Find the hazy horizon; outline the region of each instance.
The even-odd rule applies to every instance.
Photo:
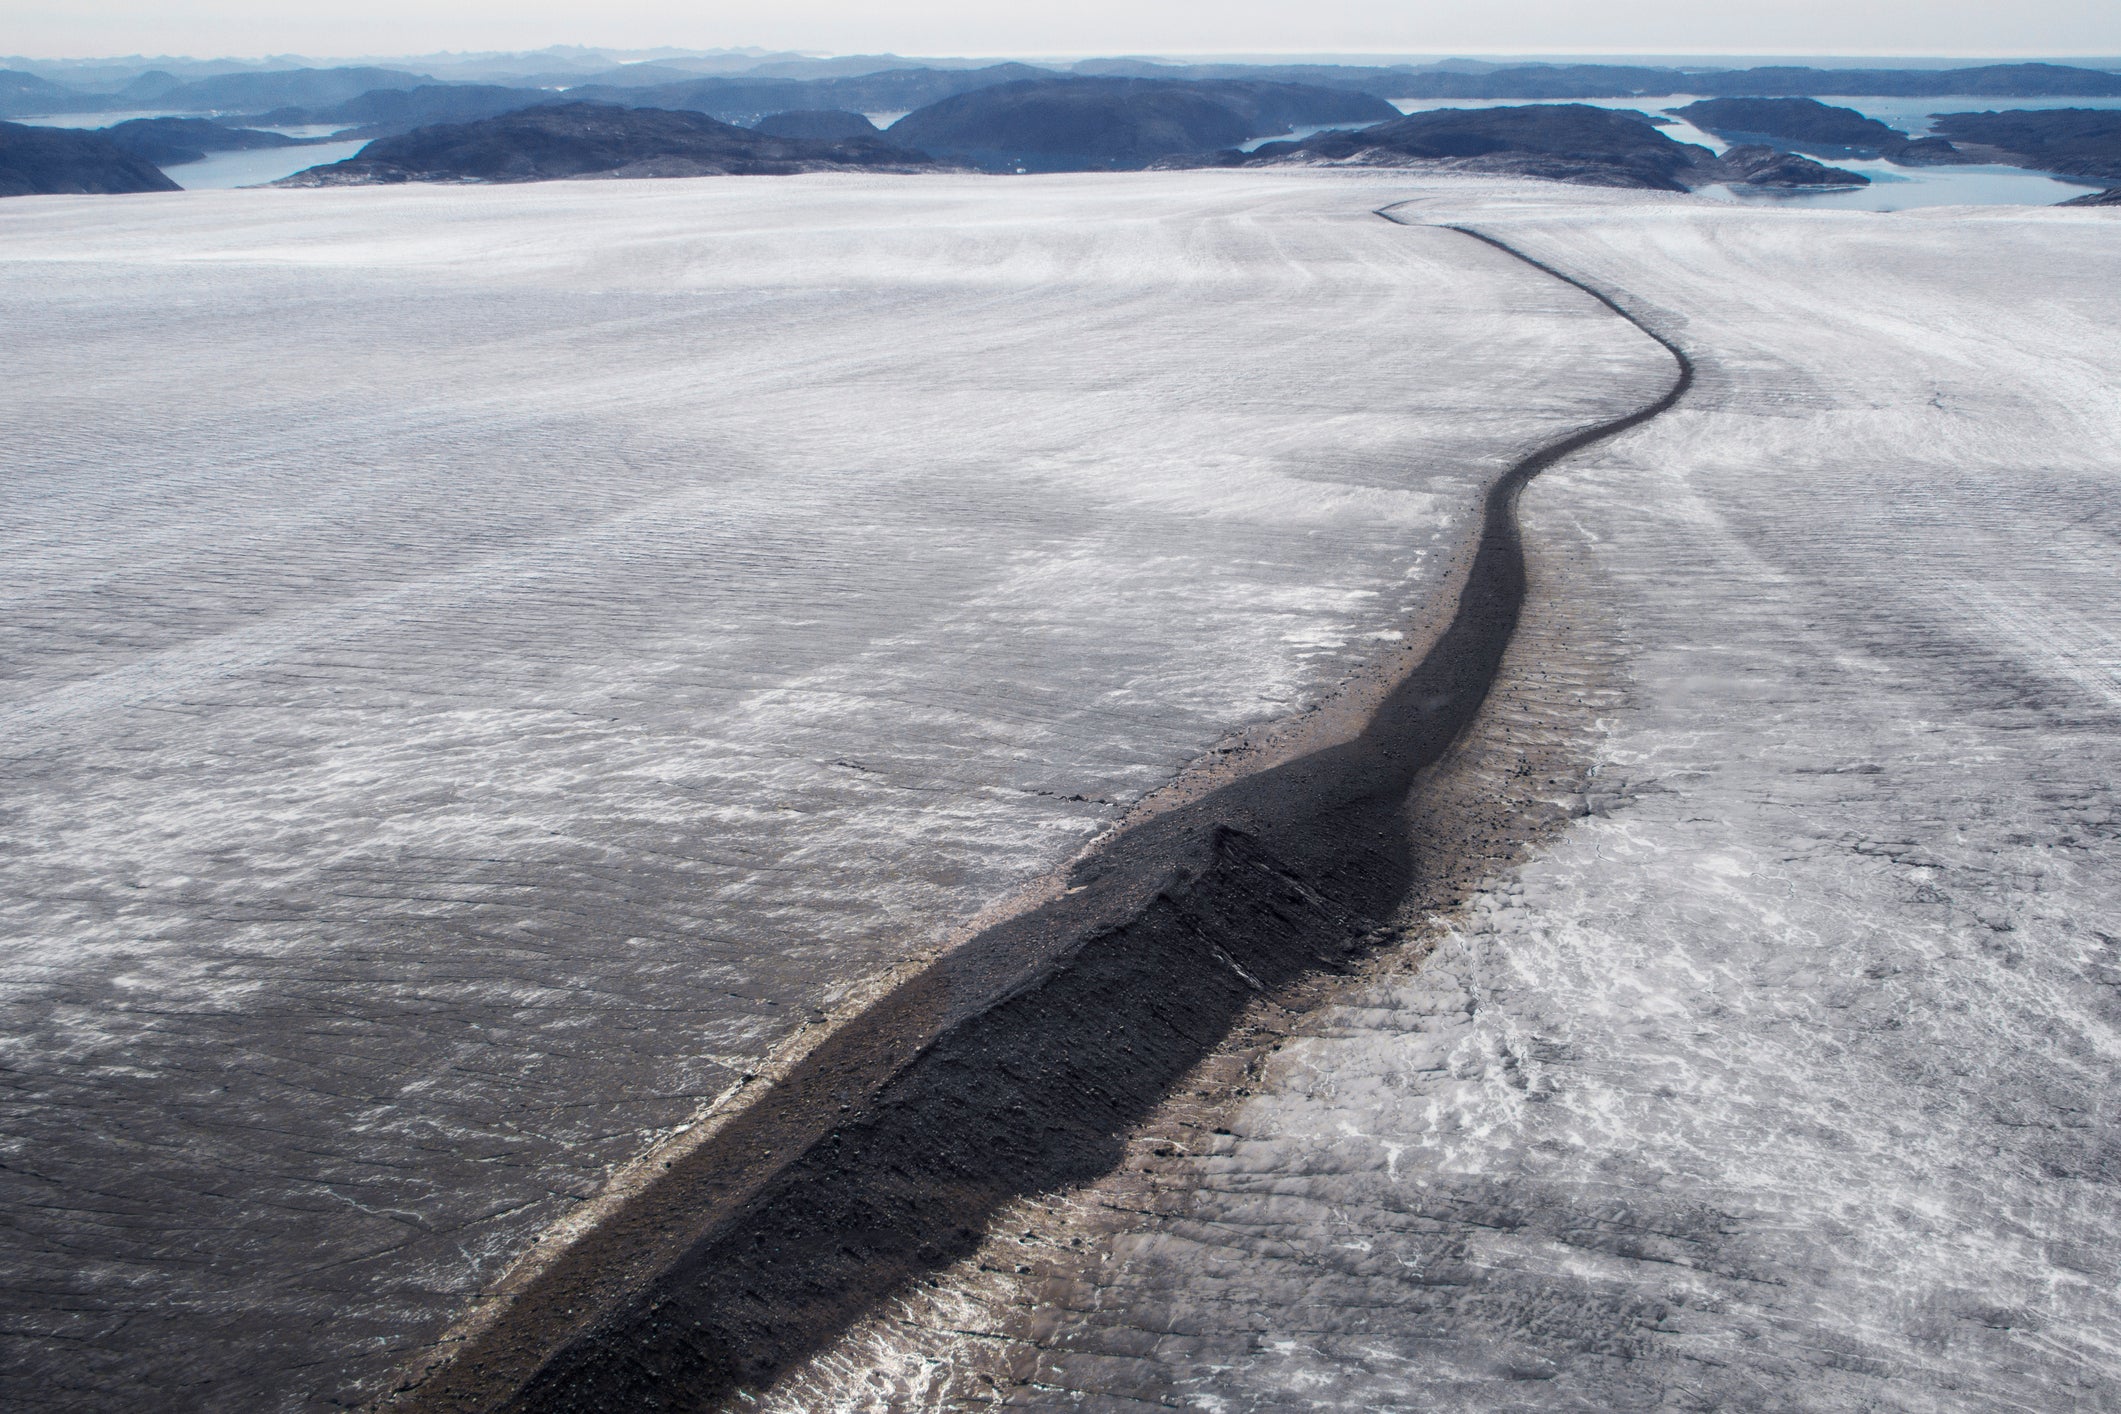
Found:
[[[356,57],[535,52],[554,47],[740,49],[843,55],[880,53],[1050,59],[1118,55],[1212,57],[1646,57],[1903,58],[1915,47],[1926,59],[2103,58],[2121,55],[2121,7],[2089,0],[2030,0],[2003,11],[1980,0],[1913,3],[1908,0],[1803,0],[1766,11],[1720,12],[1673,0],[1639,0],[1621,13],[1589,13],[1565,0],[1503,0],[1474,14],[1447,7],[1354,0],[1300,14],[1264,0],[1211,5],[1191,0],[1154,7],[1089,0],[1062,13],[1019,13],[953,0],[924,0],[883,13],[837,0],[721,7],[710,17],[666,0],[641,0],[592,12],[553,0],[478,0],[448,7],[384,0],[363,7],[298,10],[257,0],[203,0],[151,8],[132,0],[82,0],[63,9],[16,17],[0,47],[17,56],[53,62],[111,55]]]
[[[1824,67],[1884,66],[1926,68],[1997,62],[2121,65],[2121,48],[2113,52],[1987,51],[1956,53],[1852,52],[1844,50],[1810,52],[1541,50],[1335,51],[1197,51],[1112,49],[1053,51],[907,51],[892,49],[769,48],[761,45],[661,47],[646,55],[637,47],[565,41],[518,48],[411,50],[334,53],[287,50],[252,53],[148,51],[48,54],[17,51],[1,57],[40,63],[271,63],[348,65],[393,62],[467,62],[566,54],[601,55],[623,64],[726,55],[758,58],[763,62],[794,57],[819,61],[888,56],[914,62],[978,60],[996,62],[1064,63],[1096,59],[1129,59],[1176,64],[1213,63],[1291,64],[1586,63],[1696,66],[1802,64]]]
[[[1441,51],[1423,54],[1389,52],[1076,50],[1056,53],[879,50],[769,49],[761,46],[691,47],[664,46],[649,54],[633,47],[568,43],[523,48],[339,53],[289,51],[257,52],[80,52],[61,54],[0,53],[0,68],[101,69],[226,66],[259,70],[369,66],[426,69],[439,74],[456,67],[490,67],[550,57],[555,69],[599,59],[621,65],[685,62],[711,58],[754,59],[761,64],[895,58],[909,67],[1017,63],[1060,66],[1095,60],[1125,60],[1169,64],[1415,66],[1457,64],[1591,64],[1700,69],[1768,67],[1946,69],[2000,63],[2050,63],[2121,71],[2121,53],[2002,52],[1953,54],[1640,51]]]

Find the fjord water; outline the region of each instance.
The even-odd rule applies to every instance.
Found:
[[[325,1409],[363,1400],[609,1174],[893,970],[943,945],[1233,728],[1312,704],[1433,595],[1482,483],[1531,445],[1631,408],[1662,385],[1663,363],[1602,312],[1469,254],[1464,237],[1392,227],[1370,213],[1404,186],[1345,176],[1180,174],[1019,180],[816,178],[37,199],[0,210],[0,305],[12,330],[0,657],[0,796],[12,849],[0,859],[0,1043],[5,1046],[0,1402],[23,1408]]]
[[[1971,164],[1934,167],[1902,167],[1884,160],[1832,158],[1829,165],[1868,176],[1869,186],[1789,192],[1758,191],[1722,186],[1705,189],[1708,196],[1754,204],[1886,212],[1945,206],[2050,206],[2103,188],[2104,183],[2064,179],[2014,167],[1990,164]]]
[[[212,153],[199,161],[165,167],[164,172],[186,190],[215,190],[267,184],[308,168],[349,159],[366,145],[366,139],[298,147]]]
[[[210,153],[201,161],[171,165],[162,170],[185,190],[209,190],[268,184],[307,168],[348,159],[365,146],[366,139],[300,146]],[[13,119],[26,125],[71,128],[103,128],[134,119],[169,117],[195,117],[200,115],[159,110],[41,116]],[[324,137],[337,130],[336,125],[271,126],[262,130],[309,139]]]

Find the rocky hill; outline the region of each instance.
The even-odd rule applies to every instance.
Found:
[[[1823,156],[1882,156],[1902,165],[1928,165],[1968,161],[1947,141],[1936,137],[1919,139],[1850,108],[1834,106],[1804,97],[1708,99],[1668,111],[1704,130],[1735,142],[1763,141],[1772,146],[1788,146]]]
[[[124,151],[103,134],[78,130],[34,127],[0,121],[0,197],[45,194],[118,194],[180,190],[179,186],[148,161]]]
[[[434,82],[426,75],[391,68],[353,66],[220,74],[169,88],[156,98],[156,105],[171,110],[251,112],[286,106],[316,106],[347,101],[370,91],[417,87]]]
[[[1264,144],[1255,153],[1223,152],[1209,160],[1217,166],[1305,163],[1386,166],[1443,165],[1458,169],[1594,185],[1680,191],[1721,183],[1782,187],[1864,185],[1867,178],[1762,146],[1739,146],[1720,158],[1704,147],[1673,141],[1643,114],[1578,104],[1547,104],[1511,107],[1422,111],[1357,131],[1330,131],[1300,141]]]
[[[1726,137],[1764,136],[1794,143],[1810,143],[1831,147],[1880,150],[1906,142],[1909,135],[1853,109],[1828,105],[1807,97],[1779,97],[1771,98],[1724,98],[1703,100],[1668,111],[1699,128]]]
[[[777,175],[820,170],[910,170],[936,167],[933,159],[870,139],[827,142],[783,138],[739,128],[696,113],[577,103],[532,108],[470,123],[438,125],[371,142],[350,160],[301,171],[278,186],[324,186],[440,182],[525,182],[587,177],[667,177],[717,175]]]
[[[122,151],[161,167],[202,160],[209,152],[279,148],[304,145],[304,140],[278,133],[224,125],[207,119],[169,117],[129,120],[98,131]]]
[[[888,130],[894,140],[991,169],[1045,171],[1144,167],[1162,157],[1212,151],[1303,124],[1359,122],[1396,116],[1397,110],[1383,100],[1359,93],[1282,83],[1165,81],[1119,78],[1029,80],[962,93],[907,115]]]
[[[839,110],[799,110],[772,114],[751,125],[753,131],[779,137],[829,141],[863,138],[874,139],[880,136],[879,129],[863,114]]]
[[[1017,62],[964,69],[905,68],[839,77],[800,79],[746,75],[699,78],[644,87],[599,83],[584,84],[570,90],[570,98],[703,112],[730,122],[751,122],[771,113],[801,110],[841,110],[867,113],[912,111],[964,92],[1020,81],[1055,77],[1053,71]]]
[[[15,70],[0,70],[0,115],[28,115],[76,111],[83,97],[77,91],[52,82],[36,74]]]
[[[1986,148],[2019,165],[2058,174],[2121,181],[2121,111],[2094,109],[2057,109],[1943,114],[1935,120],[1936,131],[1959,146]]]
[[[390,136],[433,124],[469,122],[539,105],[574,101],[548,90],[481,84],[424,84],[413,88],[371,90],[348,100],[316,107],[283,107],[249,118],[250,122],[286,126],[302,124],[338,124],[357,138]]]

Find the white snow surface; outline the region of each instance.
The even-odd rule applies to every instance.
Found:
[[[1443,232],[1402,230],[1369,214],[1407,183],[1327,175],[1172,174],[1023,180],[815,178],[21,199],[0,210],[0,314],[8,330],[0,634],[0,1208],[1,1403],[46,1409],[334,1407],[366,1396],[549,1223],[820,1014],[1047,869],[1228,730],[1314,702],[1428,597],[1482,483],[1527,448],[1655,396],[1663,357],[1601,309]]]
[[[1311,1019],[1208,1152],[1182,1166],[1190,1194],[1126,1227],[1028,1337],[984,1280],[873,1342],[838,1406],[949,1404],[997,1341],[1031,1340],[1036,1376],[1014,1402],[1110,1410],[1160,1402],[1193,1409],[2045,1411],[2121,1409],[2121,857],[2121,396],[2121,224],[2103,212],[1939,210],[1901,216],[1716,210],[1689,200],[1435,190],[1402,214],[1469,222],[1617,296],[1693,353],[1702,379],[1678,410],[1542,476],[1524,498],[1535,575],[1565,559],[1621,668],[1618,706],[1601,708],[1595,776],[1566,835],[1480,896],[1425,964],[1373,982]],[[980,1341],[915,1329],[939,1312]]]

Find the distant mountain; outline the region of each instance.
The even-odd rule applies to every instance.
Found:
[[[1933,119],[1933,129],[1960,147],[1990,147],[2019,165],[2043,171],[2102,180],[2121,180],[2121,111],[2093,109],[2059,109],[1943,114]]]
[[[0,122],[0,197],[45,194],[116,194],[180,190],[179,186],[150,163],[117,147],[103,134],[78,130],[36,127]]]
[[[1398,115],[1389,104],[1370,95],[1278,83],[1173,81],[1123,78],[1052,78],[1012,83],[959,94],[908,114],[887,131],[892,139],[989,168],[1041,171],[1141,167],[1168,155],[1213,151],[1305,123],[1362,122]]]
[[[98,131],[121,151],[164,168],[201,160],[210,152],[280,148],[303,145],[303,140],[278,133],[232,127],[201,118],[158,118],[129,120]]]
[[[1835,147],[1881,150],[1907,142],[1908,134],[1850,108],[1830,106],[1809,98],[1786,97],[1778,98],[1724,98],[1704,100],[1668,111],[1701,129],[1725,137],[1765,136],[1797,144],[1810,143]]]
[[[425,75],[384,68],[352,67],[225,74],[179,85],[158,95],[155,105],[179,111],[259,112],[279,108],[307,108],[341,103],[373,90],[414,88],[434,81]]]
[[[699,82],[699,72],[680,65],[660,63],[640,63],[618,66],[591,73],[542,72],[515,77],[515,86],[566,89],[589,85],[611,88],[636,89]]]
[[[1266,143],[1254,153],[1224,152],[1209,160],[1216,166],[1306,163],[1384,166],[1439,165],[1457,169],[1603,186],[1682,192],[1718,182],[1780,187],[1864,185],[1862,175],[1825,167],[1809,159],[1759,146],[1736,147],[1720,158],[1703,147],[1673,141],[1643,114],[1577,104],[1422,111],[1357,131],[1331,131],[1295,142]]]
[[[1274,80],[1354,89],[1386,98],[1520,100],[1662,97],[1686,94],[1717,96],[1971,96],[2028,97],[2121,95],[2121,73],[2050,64],[1989,65],[1954,69],[1854,69],[1777,66],[1735,70],[1713,70],[1588,63],[1439,66],[1247,65],[1228,64],[1162,65],[1130,60],[1101,60],[1075,65],[1076,72],[1164,78]]]
[[[79,111],[77,105],[87,97],[78,91],[30,73],[14,70],[0,70],[0,115],[23,116]]]
[[[574,103],[531,108],[470,123],[437,125],[369,143],[353,159],[300,172],[277,186],[327,186],[439,181],[510,183],[586,177],[668,177],[718,175],[777,175],[820,170],[904,170],[935,167],[934,159],[871,139],[825,142],[780,138],[732,126],[698,113],[626,108],[604,104]]]
[[[2040,97],[2121,96],[2121,73],[2041,63],[2025,63],[1936,70],[1840,69],[1769,67],[1696,75],[1693,80],[1700,86],[1687,91],[1733,96],[1799,95],[1928,97],[1935,96]]]
[[[130,102],[153,103],[172,90],[182,85],[184,81],[166,70],[155,69],[136,75],[116,91],[115,97]]]
[[[428,84],[412,88],[372,90],[344,102],[316,108],[279,110],[250,120],[282,126],[301,124],[335,124],[361,137],[386,137],[436,123],[473,121],[533,106],[571,102],[571,96],[543,89],[467,84],[460,85]]]
[[[1389,96],[1420,98],[1542,98],[1651,97],[1690,93],[1714,96],[1929,96],[1966,95],[2028,97],[2121,95],[2121,74],[2047,64],[1994,65],[1942,70],[1847,69],[1775,66],[1736,70],[1684,70],[1647,67],[1581,64],[1508,66],[1485,73],[1418,72],[1410,75],[1411,86]]]
[[[832,141],[854,138],[879,139],[881,131],[863,114],[834,110],[799,110],[769,115],[751,125],[753,131],[779,137]]]
[[[843,78],[912,70],[975,70],[992,67],[991,61],[947,58],[909,58],[892,54],[822,57],[786,56],[757,63],[743,72],[754,76],[807,79]]]
[[[2082,206],[2121,206],[2121,189],[2111,189],[2100,192],[2095,192],[2056,203],[2061,206],[2077,207]]]
[[[1057,77],[1053,71],[1012,63],[972,69],[902,69],[851,77],[803,80],[745,76],[703,79],[687,83],[635,89],[586,84],[569,91],[568,98],[701,112],[732,122],[749,122],[772,112],[833,109],[866,113],[914,110],[960,93],[1027,79]]]
[[[1400,116],[1398,110],[1382,98],[1366,94],[1294,82],[1245,79],[1200,82],[1198,89],[1246,118],[1252,137],[1273,136],[1299,126],[1387,121]]]

